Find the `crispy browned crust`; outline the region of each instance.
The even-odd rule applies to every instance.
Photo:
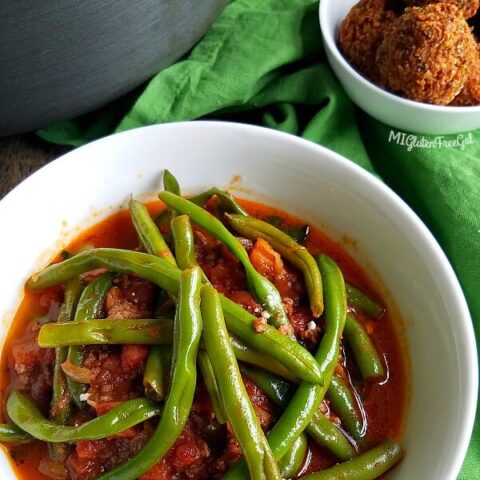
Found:
[[[378,80],[379,76],[375,60],[377,50],[382,40],[386,29],[392,24],[396,17],[395,12],[388,8],[387,0],[362,0],[355,5],[341,24],[339,32],[339,45],[346,57],[353,66],[370,79],[374,80]]]
[[[388,30],[377,52],[377,61],[382,81],[386,87],[395,92],[417,101],[443,105],[449,104],[463,89],[477,55],[476,44],[470,29],[463,15],[457,7],[442,3],[437,3],[419,7],[408,7],[402,16],[398,18]]]
[[[480,105],[480,45],[477,43],[477,57],[475,63],[470,71],[469,76],[462,91],[460,93],[452,102],[451,105],[460,106],[476,106]]]
[[[475,15],[475,13],[479,10],[480,4],[480,0],[403,0],[403,3],[409,6],[423,6],[432,3],[441,3],[453,5],[457,6],[463,13],[467,19]]]

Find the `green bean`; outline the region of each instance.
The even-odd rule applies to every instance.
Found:
[[[168,345],[172,344],[173,328],[173,322],[169,319],[111,319],[95,320],[84,322],[77,322],[58,324],[47,324],[41,327],[38,339],[39,346],[43,348],[56,348],[74,345],[142,344],[147,345]],[[234,335],[231,335],[231,341],[237,360],[263,368],[292,382],[298,383],[299,379],[282,364],[272,357],[256,351]],[[148,358],[146,369],[146,374],[150,362]],[[154,361],[154,365],[158,365],[158,361]]]
[[[67,359],[68,349],[64,347],[59,347],[55,349],[55,360],[53,372],[52,389],[52,397],[50,409],[50,419],[56,423],[65,425],[71,413],[71,409],[70,404],[71,396],[69,391],[66,377],[62,369],[61,364]],[[82,280],[78,277],[68,281],[65,287],[64,301],[57,320],[58,323],[69,322],[73,320],[75,312],[83,287]]]
[[[203,206],[212,196],[217,196],[221,204],[227,212],[234,213],[242,215],[248,215],[248,213],[238,204],[230,193],[226,191],[214,187],[196,196],[188,199],[192,202],[199,206]]]
[[[325,470],[303,477],[303,480],[373,480],[378,478],[396,465],[403,458],[403,453],[400,445],[392,441],[385,441],[376,447],[364,453],[353,459]]]
[[[306,432],[321,446],[328,449],[340,460],[345,461],[354,457],[357,453],[354,447],[340,429],[335,426],[328,418],[319,411],[316,411],[312,419],[306,428]],[[295,391],[295,386],[261,369],[255,369],[242,365],[241,368],[242,373],[246,375],[265,393],[267,397],[277,405],[285,409],[288,405]]]
[[[347,297],[348,303],[350,307],[376,319],[382,316],[385,311],[384,307],[371,298],[366,294],[358,289],[348,284],[346,285]]]
[[[294,477],[298,473],[304,462],[306,455],[308,446],[308,442],[307,438],[305,434],[301,434],[293,444],[291,448],[279,463],[279,467],[281,471],[282,478],[286,479]]]
[[[227,215],[226,216],[230,225],[241,235],[254,240],[258,238],[263,238],[281,255],[300,270],[303,274],[310,301],[310,307],[314,317],[319,318],[323,311],[322,281],[319,269],[313,257],[305,247],[299,244],[288,235],[274,226],[268,223],[250,216],[236,215]]]
[[[330,380],[338,360],[341,337],[343,332],[346,318],[346,295],[345,284],[341,270],[334,261],[325,255],[318,255],[316,260],[323,278],[326,274],[328,278],[324,279],[324,292],[328,287],[328,292],[325,292],[325,331],[316,354],[316,359],[318,360],[323,375],[327,376]],[[327,294],[328,296],[328,311],[327,308]]]
[[[110,290],[116,273],[108,272],[92,280],[84,289],[80,297],[74,319],[77,322],[93,319],[101,317],[103,313],[105,297]],[[84,403],[80,399],[81,394],[86,391],[86,386],[74,380],[67,375],[67,382],[73,401],[80,409]],[[71,346],[68,351],[67,362],[78,367],[82,366],[84,356],[82,347],[77,344],[77,346]]]
[[[287,234],[294,240],[301,245],[305,244],[306,241],[310,232],[310,226],[308,225],[304,225],[300,227],[287,227],[283,230]]]
[[[62,425],[66,425],[72,411],[71,404],[72,398],[67,379],[61,365],[67,360],[68,352],[68,348],[64,347],[59,347],[55,349],[55,360],[53,369],[52,390],[52,397],[50,405],[49,419],[55,423]],[[64,294],[64,301],[58,317],[57,322],[71,322],[74,318],[76,308],[84,286],[80,277],[72,279],[66,284]],[[59,443],[49,444],[49,455],[53,461],[61,463],[65,461],[69,453],[69,449],[65,444]]]
[[[283,408],[287,407],[295,391],[296,386],[262,368],[254,368],[240,363],[240,372],[245,375],[263,391],[267,397],[277,405]]]
[[[317,385],[309,384],[303,381],[293,396],[289,405],[284,411],[280,418],[268,434],[268,439],[277,460],[281,459],[291,447],[295,440],[306,428],[311,421],[320,404],[323,399],[325,387],[321,387]],[[229,478],[241,478],[236,476],[226,476],[225,479]]]
[[[179,300],[176,312],[174,326],[174,341],[172,357],[171,384],[165,403],[163,414],[155,431],[143,448],[132,458],[100,477],[101,480],[133,480],[142,475],[162,459],[172,446],[182,431],[189,416],[195,391],[197,374],[196,369],[196,360],[202,329],[202,320],[200,310],[201,271],[197,266],[195,268],[183,271],[180,276],[179,289]]]
[[[169,170],[165,169],[163,175],[163,179],[164,189],[177,195],[181,195],[181,192],[178,180],[176,178]]]
[[[329,400],[335,412],[341,420],[346,430],[359,445],[362,441],[365,433],[363,420],[359,412],[359,408],[346,382],[341,378],[335,375],[331,378],[331,383],[327,391],[326,395]]]
[[[265,324],[265,330],[260,334],[255,331],[253,327],[255,318],[240,306],[221,295],[220,299],[229,331],[259,352],[273,357],[294,375],[309,382],[321,384],[324,378],[319,374],[319,366],[311,354],[294,340],[283,334],[276,329]]]
[[[180,186],[175,176],[168,170],[164,170],[163,181],[164,189],[177,195],[181,194]],[[177,212],[168,208],[166,208],[156,217],[155,221],[160,227],[170,228],[171,224],[171,220],[176,216]]]
[[[175,297],[167,293],[164,289],[160,289],[156,301],[153,314],[153,318],[161,319],[166,318],[171,318],[175,307]]]
[[[246,390],[232,349],[224,320],[218,294],[212,286],[203,286],[201,293],[201,310],[204,323],[204,342],[208,357],[213,360],[212,365],[225,413],[244,455],[250,474],[250,478],[257,480],[280,480],[281,476],[272,453],[256,416],[255,411]]]
[[[171,223],[171,230],[173,239],[175,255],[178,267],[182,270],[198,266],[195,252],[194,235],[191,227],[190,218],[186,215],[182,215],[178,216],[173,216]],[[209,283],[208,279],[202,270],[202,283]]]
[[[214,413],[218,423],[223,424],[226,422],[226,415],[223,410],[223,406],[220,400],[220,396],[212,365],[208,356],[205,351],[200,351],[198,355],[198,364],[206,387],[212,403]]]
[[[58,425],[46,419],[30,399],[19,391],[13,391],[7,399],[6,407],[8,415],[19,428],[39,440],[52,443],[61,442],[75,442],[85,440],[96,440],[117,434],[151,418],[160,414],[161,410],[158,404],[148,399],[142,398],[127,401],[117,406],[106,414],[77,426],[68,426]]]
[[[42,271],[32,276],[27,283],[27,287],[33,291],[38,291],[51,286],[62,284],[73,277],[98,268],[105,268],[118,273],[128,273],[137,275],[156,284],[170,293],[176,294],[178,290],[178,283],[180,271],[164,260],[152,255],[128,250],[105,248],[100,248],[82,252],[63,262],[50,265]]]
[[[298,378],[287,368],[275,358],[266,354],[260,352],[252,348],[237,337],[231,333],[230,338],[237,360],[265,369],[285,379],[298,383]]]
[[[152,282],[173,295],[178,294],[178,281],[180,274],[180,270],[170,265],[164,260],[148,254],[118,249],[97,249],[83,252],[63,262],[51,265],[42,271],[35,274],[28,280],[27,287],[34,292],[52,286],[62,284],[71,278],[99,267],[107,268],[118,273],[132,273]],[[316,383],[322,382],[319,366],[310,353],[294,341],[267,324],[262,334],[255,332],[254,327],[255,317],[238,305],[225,297],[221,296],[221,301],[229,331],[237,336],[259,352],[270,356],[274,355],[276,360],[298,377],[304,380]]]
[[[271,215],[266,217],[265,221],[270,224],[279,229],[285,233],[298,243],[303,245],[306,241],[307,238],[310,231],[310,226],[307,224],[300,227],[296,227],[284,225],[284,221],[280,216]]]
[[[323,399],[329,384],[339,357],[340,342],[346,315],[346,296],[344,279],[341,271],[334,261],[324,255],[320,255],[316,259],[321,272],[323,284],[325,309],[325,331],[315,357],[321,367],[324,380],[323,386],[313,384],[303,381],[297,389],[289,404],[277,422],[270,431],[267,437],[276,459],[280,460],[291,447],[293,443],[309,424]],[[224,475],[224,480],[239,479],[245,477],[245,466],[243,462],[239,462]]]
[[[171,360],[171,355],[172,351],[169,345],[153,345],[150,350],[145,367],[143,382],[146,396],[156,401],[162,401],[165,399],[167,388],[167,380],[169,375]],[[131,342],[134,344],[138,344],[138,342]]]
[[[140,239],[141,243],[147,252],[158,257],[162,258],[170,264],[176,266],[177,264],[173,255],[165,240],[154,221],[152,219],[146,207],[141,203],[130,198],[129,208],[133,224]],[[164,354],[164,347],[152,347],[149,352],[145,369],[143,382],[146,394],[148,397],[158,401],[164,399],[166,392],[165,378],[168,373],[170,365],[170,357],[166,358]],[[164,365],[166,360],[168,360],[168,365]]]
[[[144,344],[148,345],[171,344],[173,332],[173,321],[164,319],[120,319],[111,318],[107,319],[95,320],[57,324],[46,324],[39,330],[38,345],[43,348],[54,348],[58,346],[108,345],[113,344]]]
[[[162,258],[176,267],[176,263],[172,253],[155,223],[152,219],[145,205],[133,199],[132,197],[129,203],[129,208],[132,221],[142,245],[148,253]]]
[[[284,411],[280,418],[267,435],[267,438],[275,458],[278,462],[286,454],[300,434],[303,432],[312,419],[315,412],[318,408],[323,398],[323,393],[324,387],[303,382],[298,388],[289,405]],[[245,462],[240,460],[224,475],[224,480],[242,479],[245,478],[247,472]]]
[[[67,282],[65,286],[64,297],[64,301],[60,310],[57,321],[61,323],[71,321],[73,321],[79,300],[81,295],[84,288],[84,284],[80,277],[74,277]]]
[[[39,346],[43,348],[56,348],[74,345],[142,344],[149,345],[168,345],[172,344],[173,328],[173,322],[169,319],[114,319],[94,320],[86,322],[77,322],[58,324],[47,324],[41,327],[38,339]],[[282,364],[272,357],[259,352],[249,346],[235,336],[231,335],[232,347],[238,360],[264,368],[271,372],[298,384],[299,379]],[[149,359],[147,359],[146,373],[149,369]],[[155,366],[159,363],[155,361]]]
[[[345,461],[357,456],[357,451],[345,434],[321,412],[316,411],[309,425],[307,426],[306,431],[317,444],[328,449],[336,458],[342,461]]]
[[[171,228],[174,245],[175,256],[177,264],[181,270],[192,268],[197,265],[195,254],[194,237],[189,218],[187,215],[181,215],[173,218],[171,222]]]
[[[368,334],[360,323],[350,314],[348,314],[346,320],[344,332],[345,339],[349,344],[357,364],[364,379],[367,380],[382,377],[385,375],[384,367],[376,349]]]
[[[187,214],[194,222],[221,241],[242,264],[245,270],[249,287],[254,295],[267,311],[269,313],[272,324],[277,327],[283,327],[285,331],[288,335],[293,336],[293,331],[282,303],[282,299],[276,287],[267,279],[258,273],[250,261],[248,254],[243,246],[237,238],[229,232],[227,228],[216,218],[204,209],[185,199],[169,192],[161,192],[158,197],[170,207],[183,214]]]
[[[4,443],[13,444],[20,444],[29,442],[33,439],[29,434],[25,432],[17,426],[13,424],[0,424],[0,442]]]

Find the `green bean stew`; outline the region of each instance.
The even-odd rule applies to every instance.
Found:
[[[402,458],[401,437],[407,387],[404,357],[393,317],[363,271],[342,248],[309,223],[264,205],[238,199],[214,186],[195,197],[180,198],[181,186],[169,171],[164,178],[167,194],[159,193],[162,200],[145,205],[131,198],[130,209],[115,214],[84,232],[56,257],[50,266],[31,277],[2,353],[0,441],[19,480],[222,480],[275,480],[295,478],[323,478],[363,478],[379,478]],[[96,308],[89,315],[84,314],[86,300]]]

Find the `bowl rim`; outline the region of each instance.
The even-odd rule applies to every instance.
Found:
[[[326,46],[347,73],[375,95],[380,95],[387,98],[390,102],[396,102],[407,108],[413,108],[436,114],[448,114],[449,111],[451,114],[480,113],[480,105],[476,106],[459,106],[437,105],[420,102],[405,98],[390,92],[378,86],[359,73],[347,60],[338,47],[335,37],[336,26],[331,25],[329,13],[331,4],[339,0],[320,0],[319,5],[319,20],[321,33]]]
[[[465,374],[467,388],[464,392],[464,404],[462,422],[458,424],[458,434],[459,440],[451,466],[445,480],[454,480],[461,468],[471,439],[477,406],[478,392],[478,359],[476,341],[472,320],[464,294],[457,277],[448,259],[434,236],[418,216],[399,195],[374,175],[342,155],[321,145],[294,135],[264,127],[252,125],[218,121],[203,121],[187,122],[183,121],[142,127],[114,134],[92,142],[65,154],[45,165],[19,184],[0,201],[0,219],[4,210],[14,208],[15,203],[28,196],[30,184],[50,175],[51,170],[55,170],[56,166],[68,162],[75,162],[96,148],[98,144],[115,144],[119,136],[124,140],[149,131],[166,130],[187,130],[194,129],[196,133],[214,131],[216,136],[221,135],[223,131],[266,138],[272,140],[287,141],[300,150],[309,151],[319,157],[340,165],[344,169],[359,177],[366,187],[367,195],[383,196],[382,209],[391,208],[395,209],[399,228],[401,223],[410,226],[412,234],[416,231],[432,254],[429,263],[436,266],[441,274],[446,288],[451,294],[452,305],[459,314],[460,324],[465,340],[463,351],[468,370]]]

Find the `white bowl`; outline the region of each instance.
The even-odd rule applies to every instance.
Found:
[[[372,83],[355,70],[344,57],[337,44],[337,34],[341,23],[358,0],[321,0],[319,9],[320,23],[326,54],[332,68],[351,99],[362,109],[375,118],[386,124],[401,130],[423,134],[443,135],[465,132],[480,128],[480,106],[468,107],[440,106],[412,101],[390,93]]]
[[[404,202],[376,178],[346,159],[320,146],[286,134],[251,126],[211,122],[197,122],[152,126],[108,137],[78,149],[56,160],[27,179],[0,202],[0,224],[2,228],[0,291],[0,340],[4,338],[22,296],[22,288],[27,277],[49,263],[55,253],[87,226],[91,225],[125,205],[129,195],[155,197],[163,168],[168,168],[177,175],[186,194],[212,185],[227,187],[237,174],[236,187],[247,187],[240,194],[287,210],[325,229],[334,238],[341,239],[343,234],[356,241],[356,247],[352,252],[360,263],[374,268],[393,297],[405,321],[405,335],[412,367],[412,398],[406,421],[404,442],[406,457],[389,478],[399,480],[454,480],[461,466],[471,434],[477,398],[477,360],[474,334],[466,303],[455,275],[444,254],[428,230]],[[4,455],[0,453],[0,477],[4,480],[13,480],[14,476]]]

